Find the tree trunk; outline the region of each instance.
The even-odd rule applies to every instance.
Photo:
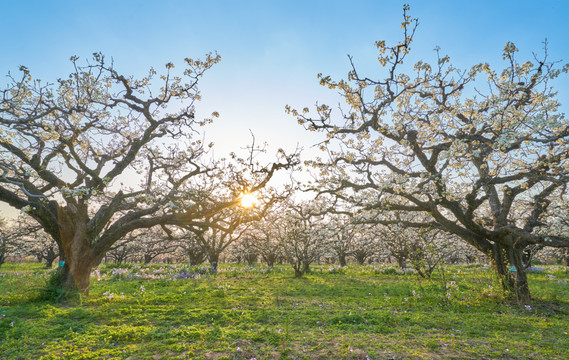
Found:
[[[93,264],[91,260],[76,254],[68,256],[69,261],[64,264],[64,274],[62,278],[62,286],[65,290],[72,291],[78,291],[83,295],[87,296],[89,293],[90,273],[93,268]]]
[[[272,253],[268,254],[262,255],[263,260],[268,264],[266,265],[270,268],[273,268],[275,261],[276,263],[277,257],[273,254]]]
[[[84,295],[88,295],[89,292],[90,274],[96,263],[91,256],[83,255],[79,252],[74,252],[66,256],[68,260],[65,265],[67,275],[63,279],[64,288],[68,290],[77,290]]]
[[[250,266],[256,263],[257,261],[257,254],[247,254],[245,257],[245,258],[247,262]]]
[[[310,263],[307,261],[303,261],[303,265],[302,272],[305,273],[310,273]]]
[[[366,255],[362,252],[363,253],[356,252],[354,255],[358,264],[361,265],[363,265],[366,259]]]
[[[88,295],[89,291],[89,279],[91,271],[99,262],[99,256],[94,253],[87,235],[87,220],[79,218],[66,208],[59,208],[58,214],[59,228],[65,261],[64,266],[64,275],[62,279],[62,287],[66,290],[73,291],[77,290],[83,295]]]
[[[518,303],[526,304],[530,302],[531,298],[526,270],[523,264],[522,258],[523,256],[523,249],[508,247],[496,243],[490,258],[491,258],[496,272],[501,282],[503,289],[513,297],[515,298]]]
[[[343,267],[347,266],[346,257],[347,256],[343,253],[339,253],[338,256],[339,262],[341,267]]]
[[[58,256],[55,251],[55,249],[54,247],[50,247],[47,251],[47,253],[45,257],[45,267],[49,269],[50,268],[52,268],[54,260],[58,257]]]
[[[195,266],[200,264],[203,263],[203,262],[205,258],[205,254],[203,250],[196,247],[187,250],[187,254],[189,258],[190,264],[190,265]]]
[[[208,259],[210,263],[212,273],[213,272],[217,272],[219,260],[219,255],[221,254],[214,252],[210,252],[208,255]]]

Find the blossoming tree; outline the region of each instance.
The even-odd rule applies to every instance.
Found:
[[[197,120],[194,115],[194,105],[201,97],[196,85],[203,74],[221,59],[218,55],[207,55],[204,60],[186,59],[184,73],[176,77],[173,63],[168,63],[162,76],[152,68],[146,77],[139,79],[122,75],[100,54],[94,54],[92,61],[81,66],[76,56],[71,59],[74,70],[67,79],[59,79],[56,84],[43,83],[31,76],[28,68],[22,67],[18,78],[10,76],[10,82],[0,92],[0,201],[26,212],[39,223],[63,250],[65,257],[62,285],[88,294],[90,272],[100,261],[115,242],[130,232],[163,224],[179,225],[198,224],[207,216],[239,203],[239,191],[253,192],[263,187],[277,170],[289,167],[296,158],[280,151],[277,160],[267,166],[242,160],[230,169],[221,169],[220,163],[207,158],[208,150],[200,138],[199,127],[208,123],[211,119]],[[221,187],[207,191],[196,191],[195,185],[232,175],[236,182],[230,187]]]
[[[327,105],[318,105],[316,114],[287,108],[307,129],[325,132],[328,138],[320,145],[330,153],[330,160],[314,161],[322,171],[321,194],[331,194],[347,203],[355,210],[373,212],[378,223],[418,227],[441,228],[480,250],[490,257],[505,289],[521,302],[530,301],[530,293],[522,259],[524,248],[537,244],[553,247],[569,247],[569,237],[548,231],[546,211],[552,199],[564,197],[569,175],[569,123],[560,111],[556,93],[551,86],[551,81],[569,69],[548,60],[546,46],[544,56],[520,63],[516,57],[518,50],[511,42],[506,45],[503,52],[504,68],[496,71],[487,63],[475,65],[465,72],[451,65],[449,57],[438,54],[434,65],[420,60],[406,74],[401,69],[410,52],[418,21],[410,17],[404,6],[403,39],[392,47],[381,41],[376,42],[379,63],[384,70],[383,76],[373,78],[360,74],[350,57],[352,67],[347,80],[335,81],[328,76],[319,75],[321,84],[340,92],[348,105],[337,118]],[[394,218],[393,213],[402,211],[418,212],[428,217],[428,221],[414,222]]]

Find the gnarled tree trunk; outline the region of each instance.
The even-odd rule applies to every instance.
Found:
[[[523,248],[511,247],[495,243],[491,254],[488,254],[492,261],[495,270],[500,279],[503,289],[518,301],[516,302],[528,304],[531,300],[530,293],[526,270],[522,260],[523,256]]]
[[[83,218],[67,207],[58,209],[59,232],[65,258],[64,272],[62,280],[62,288],[72,291],[76,290],[84,295],[88,295],[89,289],[89,279],[91,271],[99,262],[101,257],[94,253],[87,234],[87,217]]]

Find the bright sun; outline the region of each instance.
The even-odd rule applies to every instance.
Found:
[[[246,193],[248,194],[243,194],[241,198],[241,206],[246,207],[253,207],[257,202],[258,201],[255,195],[254,194]]]

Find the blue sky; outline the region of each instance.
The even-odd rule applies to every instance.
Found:
[[[185,57],[200,57],[211,51],[218,51],[223,60],[206,75],[201,85],[203,100],[197,109],[204,117],[216,109],[222,116],[205,131],[208,139],[213,140],[221,153],[244,146],[250,141],[249,128],[253,131],[259,141],[267,141],[274,147],[294,148],[297,142],[307,148],[320,138],[306,133],[283,109],[286,104],[299,108],[314,105],[316,101],[337,103],[339,99],[332,92],[319,86],[315,75],[320,72],[344,78],[348,70],[347,54],[353,55],[357,64],[372,77],[378,68],[373,43],[381,38],[394,43],[399,37],[403,1],[378,0],[374,1],[181,1],[105,0],[89,1],[1,0],[0,6],[3,34],[0,70],[2,75],[26,64],[37,78],[51,81],[67,75],[71,69],[68,59],[72,54],[85,58],[97,50],[113,58],[117,69],[125,74],[141,76],[152,66],[159,68],[170,61],[180,65]],[[414,59],[433,60],[433,48],[439,45],[458,67],[465,68],[478,62],[499,63],[503,45],[512,40],[520,49],[520,59],[541,50],[543,40],[548,37],[551,59],[569,61],[569,0],[526,1],[520,0],[495,0],[463,1],[411,0],[411,17],[418,17],[420,22],[413,49]],[[560,100],[565,103],[568,87],[561,89]]]

